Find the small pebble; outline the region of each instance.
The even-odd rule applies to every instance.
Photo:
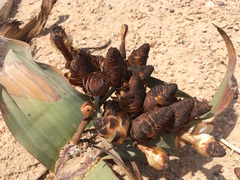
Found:
[[[193,59],[194,64],[195,63],[198,63],[199,61],[199,60],[195,58],[196,59]]]
[[[232,166],[235,166],[235,163],[234,162],[230,162],[231,167]]]
[[[209,8],[210,8],[214,7],[214,3],[211,1],[210,1],[206,3],[206,7]]]
[[[202,100],[204,99],[204,96],[199,96],[199,99]]]
[[[201,43],[205,43],[205,39],[203,38],[201,38],[200,41]]]
[[[203,69],[205,67],[201,64],[199,67],[199,69]]]
[[[205,86],[201,83],[199,83],[198,86],[199,89],[203,89],[204,87]]]
[[[149,9],[148,9],[150,12],[155,10],[154,9],[153,7],[149,7]]]
[[[174,13],[175,11],[175,10],[171,8],[169,9],[170,13]]]
[[[157,40],[155,39],[153,40],[151,40],[149,44],[152,49],[157,43]]]
[[[215,53],[214,52],[218,49],[217,48],[212,47],[210,48],[211,52]]]
[[[169,72],[166,73],[170,76],[173,76],[173,74],[171,71]]]
[[[239,39],[238,37],[237,42],[240,43],[240,38]]]
[[[194,79],[192,77],[190,80],[189,78],[189,82],[191,85],[194,81]]]
[[[239,27],[237,25],[235,26],[234,27],[235,31],[239,31]]]
[[[224,6],[225,5],[224,1],[217,1],[216,4],[220,7]]]
[[[192,44],[190,45],[189,46],[189,52],[193,52],[195,48],[196,47]]]
[[[81,43],[82,45],[86,45],[87,44],[85,40],[82,40]]]

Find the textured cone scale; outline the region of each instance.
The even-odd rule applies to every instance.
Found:
[[[125,139],[125,138],[127,135],[130,123],[130,120],[125,118],[124,116],[119,117],[119,116],[110,115],[106,117],[96,118],[93,120],[93,124],[95,128],[98,132],[98,134],[106,139],[110,142],[114,144],[121,144]]]
[[[104,117],[98,118],[94,118],[93,123],[100,136],[104,137],[106,139],[112,143],[115,144],[120,144],[124,141],[126,136],[127,136],[130,124],[130,119],[127,113],[120,108],[117,102],[113,101],[107,101],[104,105]]]
[[[125,63],[118,49],[116,48],[109,48],[108,52],[103,65],[103,71],[107,74],[108,80],[111,84],[113,86],[120,86],[123,79],[127,79],[127,68]]]
[[[178,130],[186,123],[190,116],[194,105],[192,98],[188,98],[190,99],[185,99],[176,103],[175,103],[171,105],[170,106],[174,113],[175,119],[173,126],[173,130],[169,132],[176,132]]]
[[[147,112],[142,114],[136,118],[133,122],[132,127],[130,131],[132,138],[138,141],[141,141],[150,140],[156,136],[160,131],[169,132],[175,132],[182,128],[186,122],[188,122],[193,109],[194,109],[195,102],[194,98],[188,98],[183,100],[182,100],[172,104],[169,106],[156,108],[154,111]],[[200,113],[199,116],[201,115]]]
[[[107,80],[106,75],[104,72],[98,71],[99,72],[94,72],[90,74],[84,76],[83,79],[83,86],[85,93],[91,96],[100,96],[104,95],[108,92],[110,85]]]
[[[140,77],[139,76],[134,74],[131,77],[128,84],[128,88],[125,88],[130,90],[126,91],[120,91],[120,92],[117,96],[119,103],[120,107],[124,110],[129,113],[137,113],[141,111],[142,111],[143,102],[145,97],[146,91],[146,90],[142,81]]]
[[[153,110],[157,107],[160,107],[167,106],[177,101],[176,94],[178,88],[176,84],[166,84],[162,85],[158,85],[151,89],[146,95],[146,97],[144,101],[144,105],[143,106],[145,111],[149,111]]]
[[[216,141],[212,142],[209,142],[206,150],[207,154],[211,157],[222,157],[226,155],[226,152],[224,148]]]
[[[194,102],[194,107],[192,111],[190,119],[191,119],[204,114],[211,110],[212,106],[210,105],[209,104],[206,100],[200,101],[199,102],[195,96],[194,98],[192,98]]]
[[[128,76],[130,77],[133,75],[131,74],[136,74],[140,76],[141,80],[145,83],[148,77],[150,77],[151,73],[153,72],[154,68],[152,65],[140,66],[138,66],[134,64],[133,66],[132,64],[132,66],[128,68]]]
[[[135,140],[140,141],[145,141],[150,140],[153,138],[164,128],[170,129],[172,126],[171,124],[171,126],[167,128],[167,123],[168,121],[172,123],[174,122],[174,114],[172,110],[168,105],[167,107],[163,107],[158,109],[159,110],[144,113],[139,116],[133,121],[132,126],[130,133],[131,133],[131,137]]]
[[[144,44],[137,49],[132,51],[132,52],[128,58],[127,61],[128,67],[130,67],[134,64],[138,66],[142,66],[147,64],[148,55],[150,48],[150,47],[148,43],[146,43]]]
[[[74,59],[71,61],[69,69],[71,74],[70,79],[69,77],[69,82],[74,85],[82,85],[82,79],[85,74],[89,74],[93,72],[100,71],[100,66],[95,57],[82,50],[79,50],[74,52]]]
[[[73,49],[67,35],[66,34],[64,30],[61,26],[56,26],[50,33],[50,41],[53,47],[57,49],[57,50],[61,52],[64,57],[66,61],[65,68],[68,69],[69,69],[70,62],[72,61],[73,57],[72,53]]]
[[[129,120],[128,115],[124,110],[122,110],[117,102],[112,100],[107,101],[104,105],[104,116],[106,117],[110,115],[121,116],[119,117],[124,116],[127,120],[128,118]]]

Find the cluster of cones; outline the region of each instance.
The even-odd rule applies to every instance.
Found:
[[[134,51],[126,58],[125,40],[128,29],[128,25],[123,25],[121,29],[121,42],[119,50],[114,47],[109,48],[106,57],[92,55],[84,50],[73,47],[63,28],[58,26],[52,30],[50,39],[53,46],[61,52],[66,60],[65,68],[70,70],[65,75],[71,84],[82,87],[85,93],[94,99],[96,97],[100,97],[100,106],[104,103],[104,112],[103,116],[92,120],[93,123],[100,136],[104,137],[110,142],[116,145],[122,144],[129,136],[134,141],[134,145],[146,155],[149,165],[159,170],[164,169],[167,165],[168,157],[165,151],[160,148],[147,146],[145,142],[156,137],[159,132],[171,133],[172,132],[176,133],[176,140],[175,138],[176,147],[181,147],[188,143],[192,144],[194,148],[202,155],[213,157],[221,157],[226,154],[224,149],[213,137],[209,135],[213,126],[208,124],[203,124],[191,132],[183,128],[186,124],[209,111],[211,107],[206,100],[200,101],[195,98],[178,98],[176,95],[178,88],[176,84],[159,84],[147,92],[147,81],[154,69],[153,65],[147,65],[148,54],[151,47],[147,42]],[[82,105],[82,112],[85,116],[85,120],[91,116],[95,109],[93,102],[89,102]],[[79,132],[83,130],[84,126],[80,124]],[[208,129],[208,132],[202,132],[202,129]],[[75,144],[79,140],[75,138]],[[107,101],[110,97],[112,99]]]

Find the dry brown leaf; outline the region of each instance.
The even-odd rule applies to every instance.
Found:
[[[34,37],[40,34],[40,33],[45,26],[46,23],[49,15],[54,5],[57,1],[58,0],[44,0],[42,1],[41,10],[37,16],[36,16],[32,19],[22,28],[18,27],[23,23],[21,21],[15,20],[6,22],[0,32],[0,36],[1,35],[8,38],[17,39],[23,41],[28,42]]]

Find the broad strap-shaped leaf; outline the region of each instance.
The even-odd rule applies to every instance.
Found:
[[[118,179],[114,173],[113,173],[112,169],[108,166],[104,160],[100,160],[94,167],[92,167],[90,171],[86,174],[84,178],[78,177],[74,178],[77,180],[91,180],[95,179],[100,180],[105,180],[107,179],[116,180]]]
[[[59,157],[59,153],[64,145],[72,138],[80,123],[82,115],[80,109],[82,103],[90,99],[86,96],[81,94],[71,87],[59,72],[50,66],[34,62],[31,55],[30,48],[27,44],[20,41],[0,37],[0,42],[3,43],[10,48],[5,57],[4,63],[0,73],[1,95],[0,93],[1,110],[5,121],[11,132],[20,143],[45,166],[50,170],[54,172],[55,164]]]

